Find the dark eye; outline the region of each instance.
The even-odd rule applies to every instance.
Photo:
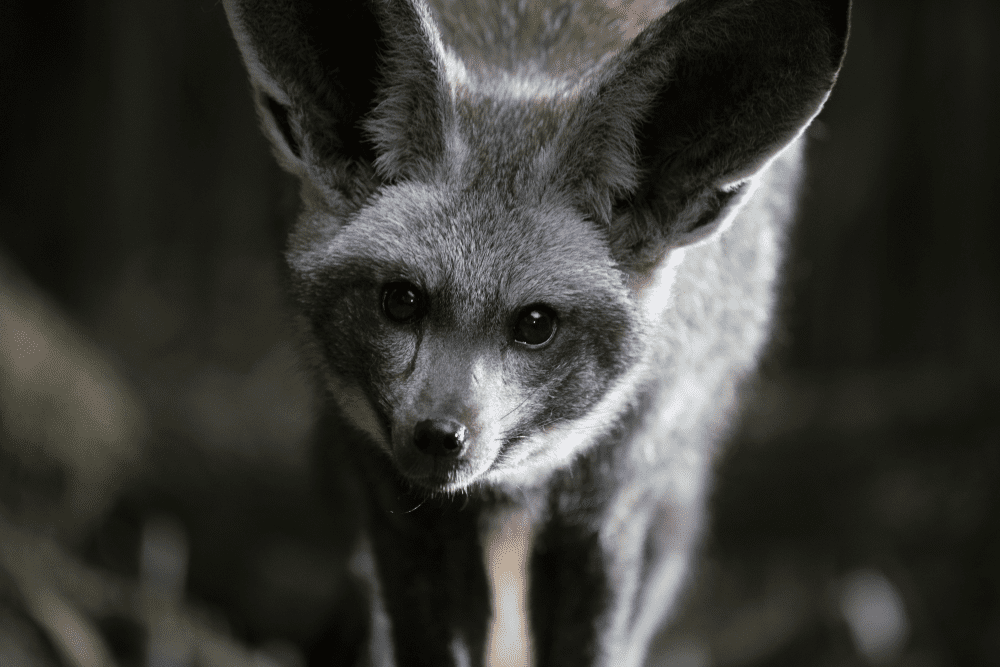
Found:
[[[538,347],[550,341],[554,334],[556,327],[556,316],[552,309],[544,305],[536,304],[523,308],[518,314],[514,329],[514,340],[530,347]]]
[[[424,297],[418,288],[409,282],[400,281],[387,284],[383,289],[382,307],[387,317],[396,322],[407,322],[417,318],[424,312]]]

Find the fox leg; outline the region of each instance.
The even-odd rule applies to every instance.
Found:
[[[649,643],[673,606],[685,580],[690,558],[691,544],[697,532],[697,517],[684,515],[698,510],[672,508],[660,502],[651,508],[634,506],[627,523],[572,521],[555,516],[540,530],[532,559],[531,576],[531,601],[535,651],[535,667],[566,667],[583,665],[625,667],[640,667],[643,663]]]
[[[394,478],[388,474],[384,477],[369,477],[368,491],[370,506],[366,532],[373,556],[368,576],[373,615],[370,659],[373,667],[481,667],[490,612],[489,591],[478,534],[479,507],[462,499],[422,499],[412,496],[400,485],[387,481]]]

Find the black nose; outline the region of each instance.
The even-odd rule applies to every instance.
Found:
[[[463,453],[467,440],[467,430],[464,425],[450,420],[425,420],[417,423],[414,429],[414,445],[421,451],[430,455],[448,457],[457,457]]]

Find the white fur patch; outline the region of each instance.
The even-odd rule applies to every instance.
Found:
[[[471,667],[472,664],[469,650],[467,645],[461,637],[454,637],[451,644],[451,650],[453,659],[456,667]]]
[[[528,586],[528,561],[531,547],[532,523],[529,511],[523,508],[500,512],[487,528],[484,542],[485,548],[486,569],[490,588],[493,614],[488,630],[485,661],[486,667],[528,667],[532,664],[531,641],[527,600]]]
[[[655,326],[670,307],[673,301],[673,289],[678,270],[683,262],[686,255],[686,248],[676,248],[669,251],[664,263],[658,267],[652,280],[644,286],[637,290],[642,313],[647,326]]]
[[[458,90],[471,91],[484,96],[510,100],[525,100],[554,99],[568,95],[581,86],[581,79],[586,81],[586,77],[567,79],[554,77],[543,72],[518,71],[513,72],[497,68],[490,70],[488,76],[478,75],[469,71],[464,62],[450,47],[443,47],[439,53],[445,72],[453,103]]]

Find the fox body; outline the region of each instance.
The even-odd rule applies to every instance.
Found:
[[[363,660],[382,665],[640,665],[651,637],[675,603],[699,532],[712,460],[741,382],[766,340],[784,230],[792,215],[804,129],[823,105],[845,52],[849,8],[846,0],[688,0],[676,4],[565,2],[551,6],[483,0],[376,0],[349,4],[283,0],[225,0],[226,11],[249,70],[263,125],[283,166],[301,179],[303,210],[291,230],[286,251],[291,289],[302,316],[305,344],[331,398],[358,435],[323,445],[339,467],[350,469],[365,503],[365,544],[369,545],[372,622]]]

